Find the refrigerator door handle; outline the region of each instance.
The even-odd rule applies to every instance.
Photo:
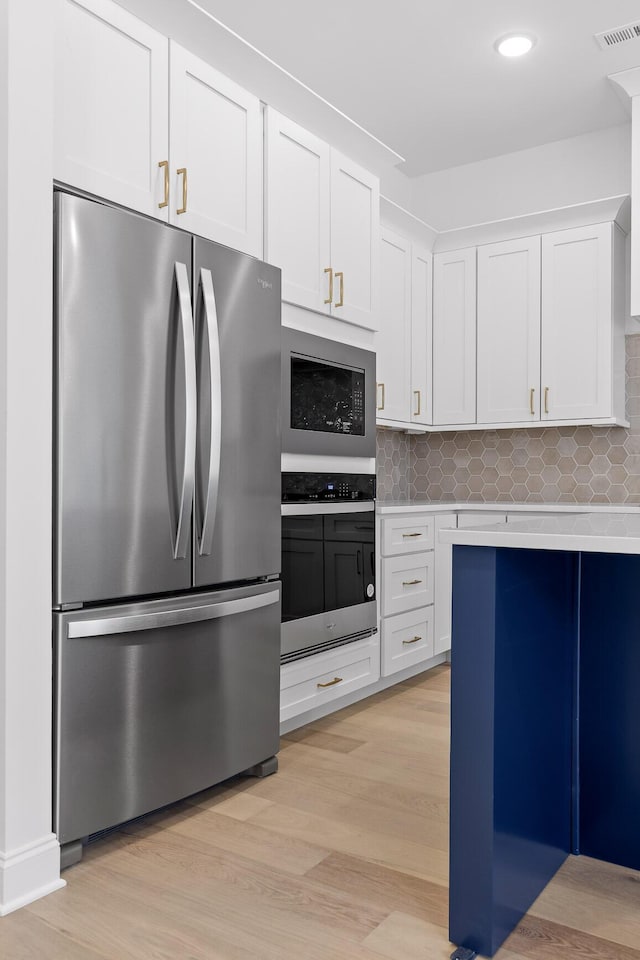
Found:
[[[221,369],[219,335],[216,301],[211,270],[200,268],[200,278],[207,329],[209,354],[209,376],[211,396],[211,431],[207,486],[200,542],[198,548],[200,555],[210,555],[213,544],[213,537],[217,507],[220,472],[222,416],[221,405]]]
[[[183,344],[185,384],[185,425],[184,466],[179,510],[173,556],[177,559],[186,557],[191,525],[191,511],[193,500],[195,481],[195,460],[197,425],[197,403],[195,341],[187,267],[184,263],[175,262],[175,274],[178,296]]]
[[[202,605],[150,613],[82,620],[73,620],[68,623],[67,635],[69,639],[87,638],[156,629],[222,618],[272,605],[279,601],[279,589],[252,596]]]

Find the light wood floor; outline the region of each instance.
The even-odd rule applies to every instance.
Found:
[[[282,742],[279,774],[264,780],[234,780],[90,845],[82,862],[65,873],[68,887],[0,920],[0,958],[8,960],[344,960],[447,960],[452,949],[447,934],[448,667],[441,667],[286,736]],[[505,960],[640,960],[640,873],[582,858],[570,858],[496,957]]]

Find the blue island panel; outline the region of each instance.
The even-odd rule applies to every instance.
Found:
[[[574,683],[577,645],[578,557],[571,553],[455,545],[453,551],[453,598],[451,732],[450,937],[453,943],[492,957],[566,857],[571,848],[572,816]]]
[[[580,853],[640,870],[640,555],[582,554],[580,690]]]

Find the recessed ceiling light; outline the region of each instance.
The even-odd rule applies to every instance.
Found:
[[[512,34],[500,38],[496,41],[495,46],[496,50],[502,55],[506,57],[518,57],[530,52],[536,41],[534,37],[530,35],[520,34]]]

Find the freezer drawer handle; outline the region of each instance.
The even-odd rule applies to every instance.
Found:
[[[195,459],[197,428],[197,402],[195,345],[192,310],[187,269],[185,263],[175,262],[175,273],[178,296],[183,343],[185,386],[185,425],[184,464],[180,504],[174,548],[174,559],[186,557],[190,531],[190,523],[195,481]]]
[[[207,605],[143,614],[88,620],[76,620],[68,623],[68,638],[72,639],[101,636],[156,629],[221,618],[271,605],[279,601],[279,591],[275,590],[253,596],[214,603]]]
[[[220,472],[222,415],[221,410],[221,367],[217,310],[211,270],[201,269],[200,278],[207,329],[208,342],[211,401],[211,431],[208,476],[200,542],[198,548],[200,555],[209,555],[212,551],[215,520],[216,515]]]

